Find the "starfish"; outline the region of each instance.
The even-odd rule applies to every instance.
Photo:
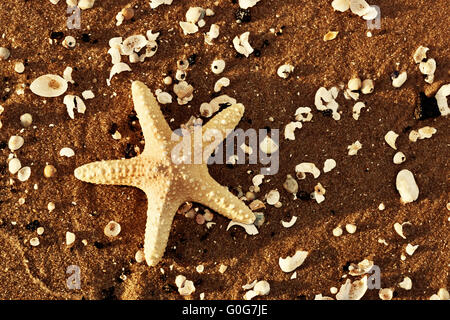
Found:
[[[133,103],[142,128],[146,146],[141,154],[131,159],[100,161],[89,163],[75,169],[74,174],[77,179],[96,184],[122,185],[136,187],[144,191],[148,200],[148,205],[144,244],[144,257],[149,266],[156,266],[162,258],[167,244],[173,219],[179,207],[187,201],[200,203],[225,216],[235,221],[246,224],[254,223],[255,217],[253,212],[239,199],[235,196],[225,187],[216,182],[209,174],[206,161],[196,164],[177,163],[172,160],[171,152],[178,142],[172,140],[173,133],[165,119],[154,96],[145,84],[135,80],[131,85]],[[244,106],[240,104],[235,104],[220,112],[202,127],[202,135],[211,130],[221,133],[221,137],[226,137],[228,133],[237,126],[244,113]],[[222,139],[214,139],[207,149],[212,151],[208,156],[220,145]]]

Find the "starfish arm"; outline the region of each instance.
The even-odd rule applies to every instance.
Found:
[[[123,185],[134,186],[138,186],[139,177],[142,176],[141,172],[143,168],[139,165],[139,161],[136,157],[131,159],[123,160],[117,160],[99,161],[86,164],[75,169],[74,174],[77,179],[87,182],[98,184]]]
[[[212,153],[228,135],[237,126],[241,119],[244,113],[245,109],[244,105],[240,104],[235,104],[220,112],[205,124],[202,129],[203,139],[205,141],[213,141],[207,146],[208,150]]]
[[[144,135],[145,143],[144,153],[150,153],[160,155],[164,154],[164,148],[170,140],[172,135],[172,131],[167,123],[156,99],[148,87],[143,83],[139,81],[134,81],[132,84],[132,94],[134,106]]]
[[[146,191],[148,199],[147,221],[146,224],[144,244],[144,254],[146,262],[150,266],[154,266],[158,264],[163,256],[165,251],[170,233],[172,222],[177,210],[182,203],[183,202],[159,195],[154,190],[150,191]]]
[[[228,218],[232,219],[234,221],[246,224],[252,224],[255,220],[255,216],[253,213],[245,203],[231,193],[228,188],[221,185],[212,178],[208,173],[207,177],[203,177],[193,184],[195,185],[190,192],[191,196],[191,201],[200,203],[223,215]]]

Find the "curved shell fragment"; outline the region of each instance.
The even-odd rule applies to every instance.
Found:
[[[42,97],[57,97],[65,93],[68,87],[67,81],[61,77],[57,75],[51,74],[47,74],[39,77],[32,82],[30,86],[30,90],[35,94]]]
[[[308,251],[303,251],[299,250],[291,257],[289,256],[285,258],[284,259],[280,257],[279,260],[279,265],[282,271],[287,273],[293,271],[303,264],[303,263],[308,255]]]

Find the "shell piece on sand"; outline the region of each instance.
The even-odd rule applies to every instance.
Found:
[[[32,82],[30,86],[30,90],[35,94],[42,97],[57,97],[65,93],[68,87],[67,81],[61,77],[57,75],[51,74],[47,74],[41,76],[37,78]]]
[[[397,175],[396,182],[396,187],[399,192],[401,197],[401,201],[404,203],[408,203],[417,200],[419,193],[419,189],[415,180],[412,172],[406,169],[402,169]]]

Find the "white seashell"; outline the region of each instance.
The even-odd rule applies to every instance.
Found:
[[[108,50],[108,54],[110,54],[112,61],[113,66],[115,64],[120,63],[121,60],[121,56],[119,48],[113,47]]]
[[[229,78],[223,77],[222,77],[215,83],[214,90],[216,92],[220,92],[223,87],[228,87],[230,84],[230,82]]]
[[[405,276],[407,277],[404,277],[403,281],[399,283],[399,286],[404,289],[406,290],[410,290],[412,287],[412,281],[409,277]]]
[[[141,35],[134,35],[125,39],[120,47],[121,51],[121,54],[125,55],[129,55],[133,53],[133,52],[137,53],[138,52],[148,44],[148,41],[145,36]]]
[[[8,163],[8,168],[10,173],[13,174],[17,173],[21,168],[21,163],[19,159],[17,158],[12,158]]]
[[[353,13],[358,15],[359,16],[363,16],[369,13],[371,9],[369,8],[371,8],[368,3],[364,0],[350,0],[350,8]]]
[[[353,115],[352,115],[355,120],[358,120],[360,115],[361,109],[366,107],[366,105],[362,102],[357,102],[353,107]]]
[[[401,197],[401,201],[404,203],[408,203],[417,200],[419,193],[419,189],[417,185],[412,172],[406,169],[402,169],[397,175],[396,182],[396,187],[399,192]]]
[[[83,115],[86,110],[86,106],[81,98],[77,96],[71,95],[66,95],[64,98],[63,102],[66,106],[68,114],[71,119],[74,119],[74,109],[76,108],[78,113],[82,113]]]
[[[284,228],[289,228],[293,226],[297,220],[297,216],[292,216],[291,220],[289,222],[281,221],[281,225],[282,224]]]
[[[71,148],[65,147],[61,149],[59,154],[61,155],[59,156],[71,157],[75,155],[75,153]]]
[[[308,255],[308,251],[302,251],[298,250],[294,255],[295,256],[289,257],[289,256],[284,259],[280,257],[279,260],[279,265],[282,271],[287,273],[293,271],[301,265],[302,265]]]
[[[245,224],[233,221],[229,221],[231,222],[229,223],[226,230],[228,231],[231,227],[236,225],[244,228],[247,234],[251,235],[255,235],[259,233],[259,232],[255,225],[253,224]]]
[[[316,167],[314,163],[304,162],[305,163],[301,163],[296,166],[295,169],[296,172],[309,173],[313,174],[314,178],[318,178],[320,175],[320,170]]]
[[[93,7],[94,6],[95,0],[79,0],[78,5],[79,8],[83,10],[89,9]]]
[[[198,26],[191,22],[180,21],[179,23],[181,28],[182,28],[183,32],[185,35],[192,34],[198,32]]]
[[[225,68],[225,64],[226,65],[224,60],[218,59],[219,60],[214,60],[211,66],[211,69],[214,74],[219,74],[223,72]]]
[[[263,280],[257,282],[252,290],[259,295],[265,295],[269,294],[270,290],[270,285],[267,281]]]
[[[325,174],[326,173],[330,171],[336,167],[336,161],[333,159],[328,159],[324,162],[324,166],[323,170]]]
[[[203,18],[205,14],[205,10],[203,8],[199,7],[190,7],[186,13],[185,17],[187,22],[196,23]]]
[[[450,112],[450,108],[448,107],[448,103],[447,98],[450,94],[450,84],[445,84],[438,90],[435,96],[440,112],[442,116],[447,116]]]
[[[436,60],[431,58],[424,62],[420,62],[419,67],[420,72],[425,75],[430,75],[435,73],[436,69]]]
[[[407,72],[405,71],[403,71],[396,77],[392,79],[392,85],[397,88],[401,87],[406,81],[407,79]]]
[[[388,145],[395,150],[397,150],[397,148],[395,144],[397,139],[399,135],[393,131],[392,130],[388,132],[384,137],[385,140]]]
[[[239,0],[239,4],[240,8],[245,9],[247,9],[256,5],[260,0]]]
[[[294,133],[295,129],[301,129],[302,127],[302,122],[298,121],[294,122],[290,122],[290,123],[286,125],[284,132],[285,139],[291,140],[295,140],[295,135]]]
[[[347,11],[350,7],[350,1],[348,0],[333,0],[332,4],[331,4],[334,10],[337,11],[343,12]]]
[[[30,90],[35,94],[42,97],[57,97],[65,93],[68,87],[67,81],[61,77],[57,75],[50,74],[46,74],[39,77],[32,82],[30,86]]]
[[[285,65],[281,65],[277,70],[277,75],[282,78],[285,79],[289,77],[289,74],[293,72],[295,67],[289,64],[283,64]]]
[[[19,149],[23,146],[24,142],[24,141],[23,137],[19,136],[11,136],[8,142],[8,147],[11,151],[15,151]]]
[[[260,150],[265,153],[268,154],[270,154],[276,152],[279,148],[279,147],[271,137],[267,136],[265,136],[265,137],[261,143],[260,144]]]
[[[237,35],[233,40],[233,43],[234,47],[237,52],[246,56],[247,58],[254,50],[249,43],[249,38],[250,32],[246,32],[242,34],[238,37]]]
[[[364,276],[361,280],[357,280],[352,283],[350,279],[347,279],[346,281],[341,287],[339,291],[336,295],[336,299],[339,300],[359,300],[363,297],[366,292],[368,288],[367,283],[367,276]]]
[[[131,68],[125,63],[120,62],[113,65],[110,71],[110,74],[109,81],[111,81],[112,77],[115,75],[125,71],[131,71]]]
[[[417,50],[415,52],[413,56],[414,62],[417,64],[421,62],[425,59],[426,59],[427,55],[427,51],[429,51],[429,48],[421,46],[419,46]]]

